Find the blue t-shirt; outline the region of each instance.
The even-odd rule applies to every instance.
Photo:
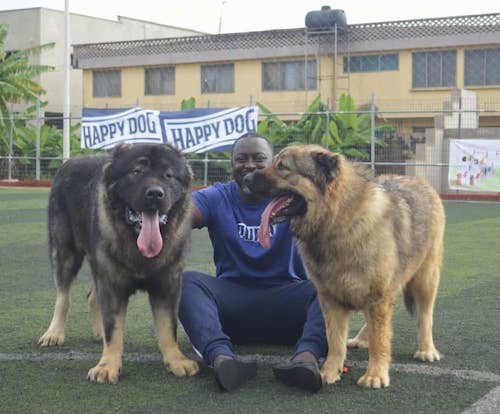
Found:
[[[244,202],[239,195],[236,182],[234,180],[225,184],[217,183],[212,186],[193,192],[193,202],[200,210],[203,220],[203,225],[207,227],[214,251],[213,257],[216,268],[216,276],[223,278],[253,278],[265,283],[278,283],[285,280],[297,280],[306,278],[304,268],[298,255],[288,222],[279,223],[271,226],[271,246],[268,250],[259,244],[257,238],[261,216],[270,199],[252,203]]]

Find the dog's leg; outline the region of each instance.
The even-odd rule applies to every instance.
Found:
[[[171,372],[176,376],[192,376],[199,372],[199,368],[197,362],[189,359],[183,354],[179,348],[177,340],[177,314],[165,302],[165,298],[162,298],[155,294],[150,294],[150,301],[153,314],[155,330],[157,337],[158,345],[163,357],[163,361],[167,370]]]
[[[97,299],[95,283],[92,283],[92,286],[88,294],[87,299],[89,309],[93,335],[95,339],[99,341],[102,340],[102,317]]]
[[[56,294],[56,300],[52,320],[46,332],[39,338],[38,343],[41,347],[58,346],[64,344],[65,334],[65,326],[70,305],[70,287],[66,289],[57,289]]]
[[[415,359],[432,362],[441,360],[442,356],[435,346],[433,340],[433,312],[440,276],[439,267],[433,263],[429,264],[425,263],[414,278],[407,287],[408,292],[414,297],[416,306],[418,326],[418,349],[414,356]]]
[[[38,343],[41,347],[55,346],[59,346],[64,343],[65,335],[65,326],[70,306],[71,298],[71,286],[81,266],[84,256],[66,248],[55,248],[50,247],[50,253],[51,263],[53,271],[53,277],[56,289],[56,300],[52,320],[46,332],[39,338]]]
[[[350,339],[348,339],[347,343],[347,347],[352,348],[368,348],[368,328],[366,322],[354,338]]]
[[[102,314],[103,340],[103,352],[99,363],[93,368],[89,370],[87,378],[92,382],[117,384],[122,365],[123,343],[124,330],[128,300],[128,297],[119,298],[115,296],[108,295],[108,297],[104,298],[99,297],[100,306]]]
[[[392,328],[393,298],[384,298],[375,303],[371,303],[365,311],[365,317],[368,329],[369,355],[369,359],[367,371],[358,381],[358,385],[368,388],[375,388],[388,387],[390,383],[389,374],[389,370],[391,355]]]
[[[348,333],[350,311],[336,302],[327,297],[322,297],[318,292],[318,298],[320,302],[325,321],[328,346],[329,349],[327,358],[321,369],[321,377],[324,384],[331,384],[337,382],[340,378],[342,372],[347,351],[346,345]]]

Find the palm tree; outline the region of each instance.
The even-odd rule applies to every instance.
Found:
[[[5,140],[5,132],[8,124],[6,121],[10,116],[10,103],[33,103],[45,92],[41,86],[32,79],[40,74],[55,69],[51,66],[45,65],[35,65],[30,63],[29,57],[41,53],[42,50],[53,47],[55,43],[50,43],[22,50],[9,54],[4,50],[8,31],[6,25],[0,25],[0,141]]]

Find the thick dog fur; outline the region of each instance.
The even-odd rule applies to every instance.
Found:
[[[329,353],[320,373],[325,384],[339,381],[346,355],[346,346],[369,347],[369,361],[367,371],[358,381],[359,385],[370,388],[389,387],[389,369],[391,353],[392,317],[396,295],[403,289],[407,308],[415,308],[418,319],[418,350],[413,357],[423,361],[440,360],[440,354],[434,346],[432,334],[434,304],[440,278],[445,220],[444,210],[439,196],[423,178],[403,176],[380,176],[373,180],[369,170],[319,146],[289,146],[276,156],[271,167],[254,173],[246,179],[252,191],[278,196],[263,215],[260,237],[263,245],[269,243],[267,216],[274,222],[289,219],[310,277],[316,286],[326,324]],[[361,310],[364,314],[366,323],[354,339],[347,341],[350,310]]]
[[[190,215],[190,189],[192,178],[191,169],[179,151],[167,145],[136,144],[119,146],[108,154],[75,158],[67,161],[58,172],[53,182],[49,204],[49,251],[56,290],[55,310],[49,327],[39,340],[41,346],[54,346],[63,344],[66,321],[70,304],[70,289],[85,256],[89,262],[93,279],[89,302],[94,335],[103,340],[103,352],[100,362],[88,372],[89,381],[101,383],[117,383],[122,364],[123,338],[126,312],[129,296],[139,290],[148,291],[159,348],[166,366],[176,376],[193,375],[198,372],[198,364],[186,358],[179,349],[176,337],[178,309],[182,272],[190,245],[191,222]]]

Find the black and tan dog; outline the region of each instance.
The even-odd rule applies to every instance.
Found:
[[[49,204],[49,251],[57,294],[54,314],[50,326],[39,340],[40,346],[54,346],[63,344],[65,325],[70,303],[70,289],[85,256],[90,264],[93,285],[89,300],[94,334],[103,339],[103,352],[100,362],[88,372],[88,378],[93,382],[117,383],[122,364],[124,326],[129,297],[138,290],[148,291],[159,346],[166,367],[177,376],[195,375],[198,371],[198,364],[186,358],[179,349],[176,337],[178,307],[181,284],[181,275],[189,249],[191,228],[190,205],[191,170],[185,159],[178,150],[166,144],[120,145],[108,154],[75,158],[68,161],[60,168],[53,182]]]
[[[389,387],[393,308],[396,296],[403,287],[407,308],[412,311],[415,306],[418,318],[418,350],[413,357],[425,361],[440,360],[440,355],[433,343],[432,330],[434,304],[439,282],[443,250],[443,237],[445,222],[444,210],[439,196],[425,180],[417,177],[381,176],[373,179],[368,168],[351,163],[340,154],[333,153],[319,146],[289,146],[275,157],[272,166],[247,177],[247,183],[253,191],[276,196],[263,214],[259,238],[264,246],[269,245],[269,223],[290,220],[292,230],[297,239],[308,273],[315,285],[326,323],[329,354],[320,372],[324,383],[333,383],[339,380],[346,355],[346,346],[368,346],[369,360],[367,371],[358,381],[359,385],[370,388]],[[354,340],[347,341],[350,310],[362,310],[366,323]]]

